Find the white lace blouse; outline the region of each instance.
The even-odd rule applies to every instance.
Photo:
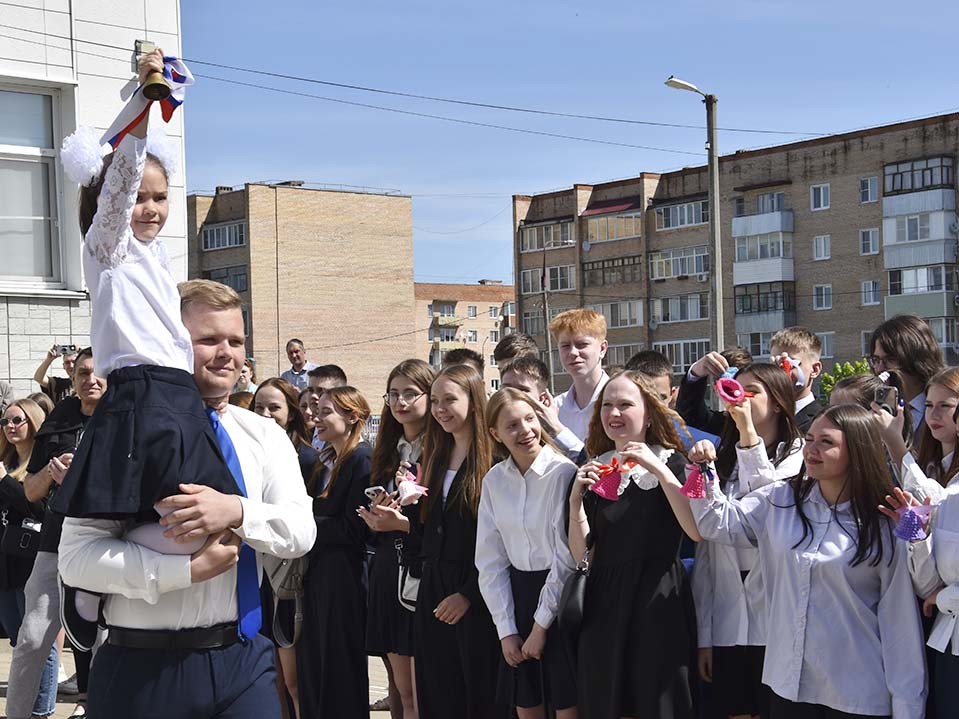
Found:
[[[97,375],[104,377],[119,367],[149,364],[177,368],[193,373],[192,342],[180,316],[180,300],[176,282],[169,269],[169,260],[162,241],[140,242],[133,235],[131,220],[146,160],[146,140],[127,135],[121,142],[106,173],[92,225],[85,237],[83,264],[86,281],[91,297],[91,341]]]

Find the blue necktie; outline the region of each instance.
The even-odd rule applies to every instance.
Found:
[[[240,549],[237,567],[237,590],[240,634],[242,638],[250,639],[258,633],[262,625],[262,617],[256,557],[255,551],[244,542]],[[247,494],[244,478],[235,447],[228,433],[222,425],[215,409],[209,408],[206,411],[225,461],[244,497]]]

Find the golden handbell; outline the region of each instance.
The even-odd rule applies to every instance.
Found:
[[[154,72],[147,75],[142,91],[144,97],[150,100],[161,101],[171,94],[172,89],[161,72]]]

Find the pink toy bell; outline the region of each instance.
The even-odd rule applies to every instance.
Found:
[[[745,399],[753,396],[753,393],[745,391],[742,385],[738,380],[727,377],[723,377],[716,381],[715,388],[718,395],[723,401],[729,404],[741,404]]]

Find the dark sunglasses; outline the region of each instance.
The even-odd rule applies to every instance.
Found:
[[[9,424],[13,424],[15,427],[27,421],[26,418],[18,416],[9,418],[5,417],[0,419],[0,427],[5,427]]]

